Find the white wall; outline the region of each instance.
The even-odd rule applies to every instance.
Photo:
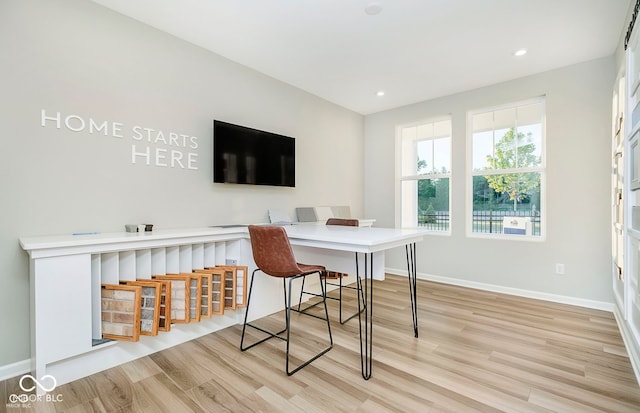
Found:
[[[293,215],[295,206],[349,205],[357,216],[363,211],[363,117],[87,1],[77,0],[3,0],[0,4],[0,91],[0,124],[2,161],[0,165],[0,314],[0,368],[29,358],[29,314],[28,255],[18,247],[19,237],[84,231],[121,232],[125,223],[154,223],[157,229],[266,221],[268,208],[281,208]],[[295,189],[212,184],[212,119],[217,119],[296,137],[297,172]],[[164,131],[197,137],[198,149],[149,143],[150,149],[173,149],[197,154],[197,170],[146,165],[130,162],[133,143],[140,150],[148,144],[132,139],[134,125]],[[63,118],[70,115],[123,124],[118,137],[85,131],[75,132],[49,121],[41,127],[41,109],[51,116],[60,111]],[[79,120],[71,119],[71,128],[78,128]]]
[[[612,303],[611,281],[610,204],[610,106],[615,69],[614,58],[609,57],[491,86],[367,116],[365,122],[365,216],[377,218],[379,226],[394,225],[394,137],[396,125],[451,113],[453,119],[452,226],[452,236],[429,236],[418,247],[418,274],[443,277],[451,282],[499,287],[574,298],[578,300]],[[467,238],[465,229],[466,203],[466,111],[527,99],[546,94],[547,126],[547,236],[545,242],[528,242]],[[396,251],[387,255],[387,266],[406,271],[404,251]],[[555,263],[565,263],[566,274],[561,276],[555,274]]]

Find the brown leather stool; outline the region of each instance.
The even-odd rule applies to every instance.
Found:
[[[285,230],[279,226],[269,226],[249,225],[249,232],[253,256],[257,267],[252,274],[247,301],[240,346],[242,352],[272,338],[276,338],[286,341],[286,360],[285,371],[290,376],[327,352],[332,348],[333,343],[326,302],[326,294],[322,282],[322,275],[325,271],[325,267],[318,265],[309,265],[297,263]],[[326,321],[330,345],[294,369],[289,371],[290,330],[291,322],[291,292],[292,282],[297,279],[302,278],[304,283],[307,275],[317,274],[321,285],[325,316],[325,318],[310,314],[304,314]],[[275,333],[266,330],[247,322],[253,289],[253,283],[258,270],[272,277],[282,278],[283,282],[285,305],[285,329]],[[265,338],[245,347],[244,342],[246,327],[251,327],[269,335]],[[287,333],[283,338],[282,333]],[[289,286],[287,290],[287,279]]]

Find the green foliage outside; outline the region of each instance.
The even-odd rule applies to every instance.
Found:
[[[530,141],[531,134],[516,133],[514,128],[510,128],[495,146],[495,156],[487,155],[488,164],[487,170],[497,170],[521,168],[540,166],[541,158],[535,154],[536,148],[535,144]],[[540,178],[538,173],[512,173],[510,174],[493,174],[483,176],[489,186],[497,194],[503,194],[508,196],[509,200],[513,202],[513,209],[518,210],[518,204],[530,199],[531,193],[539,193]],[[474,194],[476,179],[481,177],[474,177]]]
[[[418,207],[421,215],[430,214],[435,215],[436,211],[449,211],[449,178],[437,178],[435,179],[422,179],[417,181],[418,189]],[[418,160],[418,165],[417,170],[419,174],[426,170],[428,166],[425,160]],[[427,219],[435,221],[435,216],[431,216]],[[442,173],[449,172],[443,169]]]

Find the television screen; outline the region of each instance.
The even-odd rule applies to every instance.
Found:
[[[213,144],[213,160],[214,182],[219,183],[228,183],[281,186],[295,187],[295,140],[294,138],[219,121],[214,119]]]

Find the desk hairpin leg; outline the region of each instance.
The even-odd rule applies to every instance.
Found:
[[[418,338],[418,327],[417,304],[417,278],[416,255],[416,242],[405,245],[406,252],[408,276],[411,301],[413,325],[414,331],[414,337]]]
[[[373,342],[372,338],[373,316],[373,253],[364,253],[364,276],[361,290],[362,296],[363,308],[361,308],[360,297],[358,297],[358,311],[361,363],[361,370],[363,378],[367,380],[371,377],[372,365],[372,348]],[[356,276],[359,282],[361,281],[359,270],[358,253],[356,253]],[[362,319],[364,316],[364,324]]]
[[[364,308],[361,307],[360,297],[358,297],[358,312],[360,344],[361,364],[362,377],[367,380],[371,377],[372,369],[372,346],[373,342],[372,338],[373,316],[373,273],[374,269],[373,260],[373,253],[364,253],[364,277],[362,277],[362,285],[361,291]],[[417,286],[416,243],[415,242],[405,246],[406,254],[413,324],[414,336],[418,338],[417,295]],[[357,282],[361,282],[358,253],[355,253]]]

